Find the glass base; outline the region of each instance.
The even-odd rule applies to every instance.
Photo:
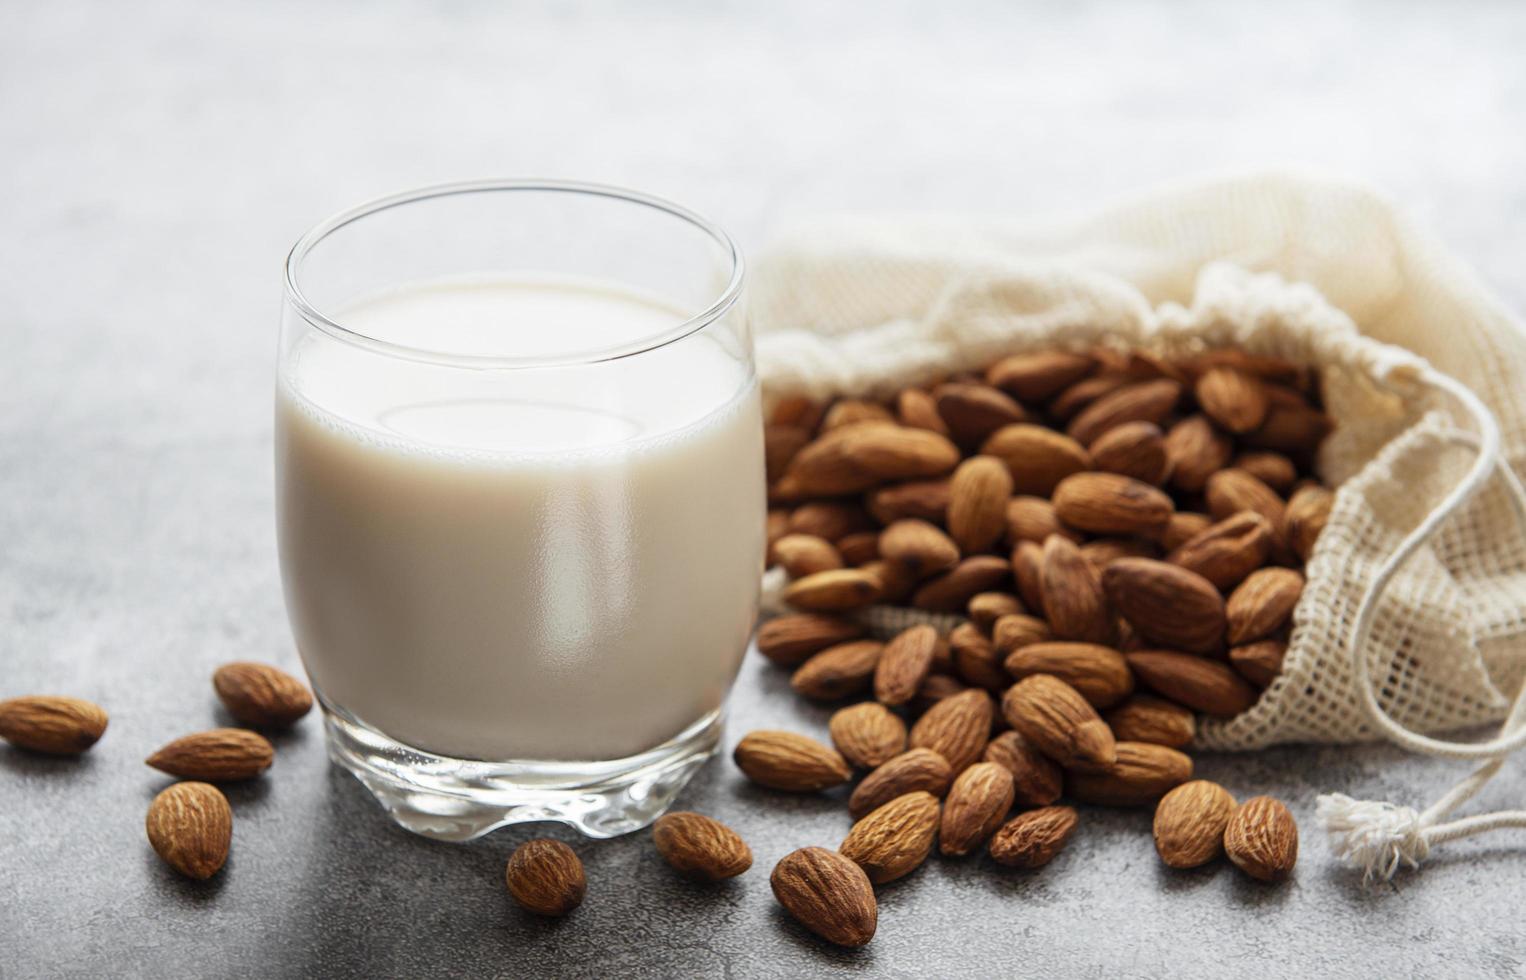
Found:
[[[608,838],[641,829],[662,815],[698,768],[718,749],[722,718],[720,710],[705,716],[665,744],[626,759],[591,763],[547,762],[485,762],[446,758],[398,743],[338,709],[323,703],[329,758],[355,775],[400,826],[421,835],[440,840],[467,841],[509,824],[540,821],[561,822],[592,838]]]

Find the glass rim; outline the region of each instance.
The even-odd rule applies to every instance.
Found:
[[[716,321],[735,305],[740,295],[744,273],[744,257],[735,242],[719,225],[696,212],[668,199],[615,185],[559,179],[509,178],[461,181],[426,186],[379,197],[339,212],[313,226],[297,240],[284,262],[284,287],[288,303],[312,326],[338,340],[384,355],[450,366],[484,369],[541,368],[593,364],[646,353],[679,341]],[[333,233],[361,219],[397,207],[454,195],[524,191],[559,193],[604,198],[643,206],[679,219],[709,236],[724,252],[731,270],[725,287],[709,306],[665,330],[622,344],[565,354],[523,356],[488,354],[458,354],[379,339],[346,326],[319,310],[306,296],[299,281],[299,269],[312,250]]]

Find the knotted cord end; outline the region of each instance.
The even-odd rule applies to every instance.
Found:
[[[1317,799],[1317,814],[1331,839],[1331,847],[1337,858],[1362,871],[1365,883],[1377,878],[1387,881],[1403,866],[1415,868],[1429,855],[1430,844],[1419,814],[1412,808],[1384,802],[1356,800],[1342,794],[1325,794]]]

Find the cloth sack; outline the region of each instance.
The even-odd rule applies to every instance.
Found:
[[[1458,829],[1440,820],[1468,798],[1526,736],[1526,708],[1511,709],[1526,672],[1526,495],[1515,477],[1526,453],[1526,336],[1520,324],[1465,266],[1380,196],[1361,187],[1269,174],[1162,192],[1070,223],[1039,227],[1013,222],[917,218],[834,218],[798,224],[762,256],[752,277],[749,306],[765,397],[887,396],[941,373],[981,367],[1005,353],[1118,342],[1170,357],[1229,345],[1322,368],[1326,409],[1338,424],[1317,461],[1323,478],[1338,489],[1330,520],[1309,562],[1281,675],[1251,709],[1230,720],[1202,720],[1196,744],[1207,749],[1246,750],[1292,742],[1348,743],[1387,738],[1416,751],[1487,761],[1482,770],[1428,812],[1330,797],[1320,804],[1346,855],[1369,871],[1388,875]],[[1505,730],[1490,742],[1466,744],[1426,736],[1505,719]],[[923,614],[880,607],[870,617],[881,630],[901,627]],[[1526,813],[1506,813],[1504,825],[1526,825]]]

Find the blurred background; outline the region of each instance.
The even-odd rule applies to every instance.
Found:
[[[326,773],[317,725],[282,750],[283,779],[241,802],[236,856],[219,894],[174,882],[142,845],[141,814],[154,785],[135,761],[190,717],[210,722],[209,667],[242,656],[295,665],[277,583],[271,513],[270,404],[282,258],[300,232],[341,207],[409,186],[481,176],[555,176],[625,184],[680,200],[716,219],[754,253],[792,216],[832,211],[932,210],[1037,219],[1194,176],[1285,166],[1373,182],[1433,228],[1518,310],[1526,309],[1526,5],[1320,0],[1316,2],[733,2],[252,2],[0,0],[0,676],[107,702],[117,732],[69,774],[9,758],[0,765],[0,890],[14,896],[51,884],[37,902],[0,901],[0,948],[20,952],[15,975],[424,975],[433,959],[419,932],[491,959],[466,972],[512,974],[530,963],[782,975],[873,963],[833,960],[792,934],[779,955],[762,880],[751,882],[741,920],[771,934],[755,947],[682,892],[657,896],[690,925],[648,932],[612,905],[554,939],[527,935],[492,883],[516,834],[452,851],[392,829],[349,778]],[[1298,889],[1269,900],[1222,876],[1171,898],[1234,948],[1181,954],[1180,976],[1255,963],[1318,932],[1334,944],[1365,934],[1370,965],[1401,976],[1427,935],[1456,936],[1468,974],[1512,975],[1526,957],[1516,924],[1493,918],[1522,900],[1519,855],[1479,879],[1464,871],[1374,907],[1326,870],[1315,848]],[[940,949],[987,889],[956,877],[892,894],[887,907],[919,910],[877,944],[882,969],[906,949]],[[1310,802],[1324,766],[1349,764],[1354,793],[1393,796],[1387,750],[1288,751],[1238,763],[1247,781],[1283,779],[1289,797]],[[1154,869],[1100,843],[1077,861],[1066,899],[1031,895],[1063,924],[1110,904],[1119,873],[1130,901],[1163,902]],[[1162,968],[1156,919],[1118,917],[1118,945],[1094,947],[1087,931],[1042,927],[1050,945],[1030,965],[1086,961],[1147,973]],[[642,849],[608,846],[590,858],[590,878],[637,874],[668,889]],[[753,662],[737,687],[748,727],[788,715],[765,704]],[[735,802],[734,773],[711,766],[692,793]],[[1441,787],[1457,770],[1417,760],[1401,784]],[[1521,797],[1518,775],[1496,781],[1485,806]],[[332,900],[334,881],[365,882],[358,904]],[[1314,956],[1327,977],[1361,968]],[[1481,903],[1475,915],[1455,915],[1460,893]],[[719,937],[682,946],[689,929]]]

